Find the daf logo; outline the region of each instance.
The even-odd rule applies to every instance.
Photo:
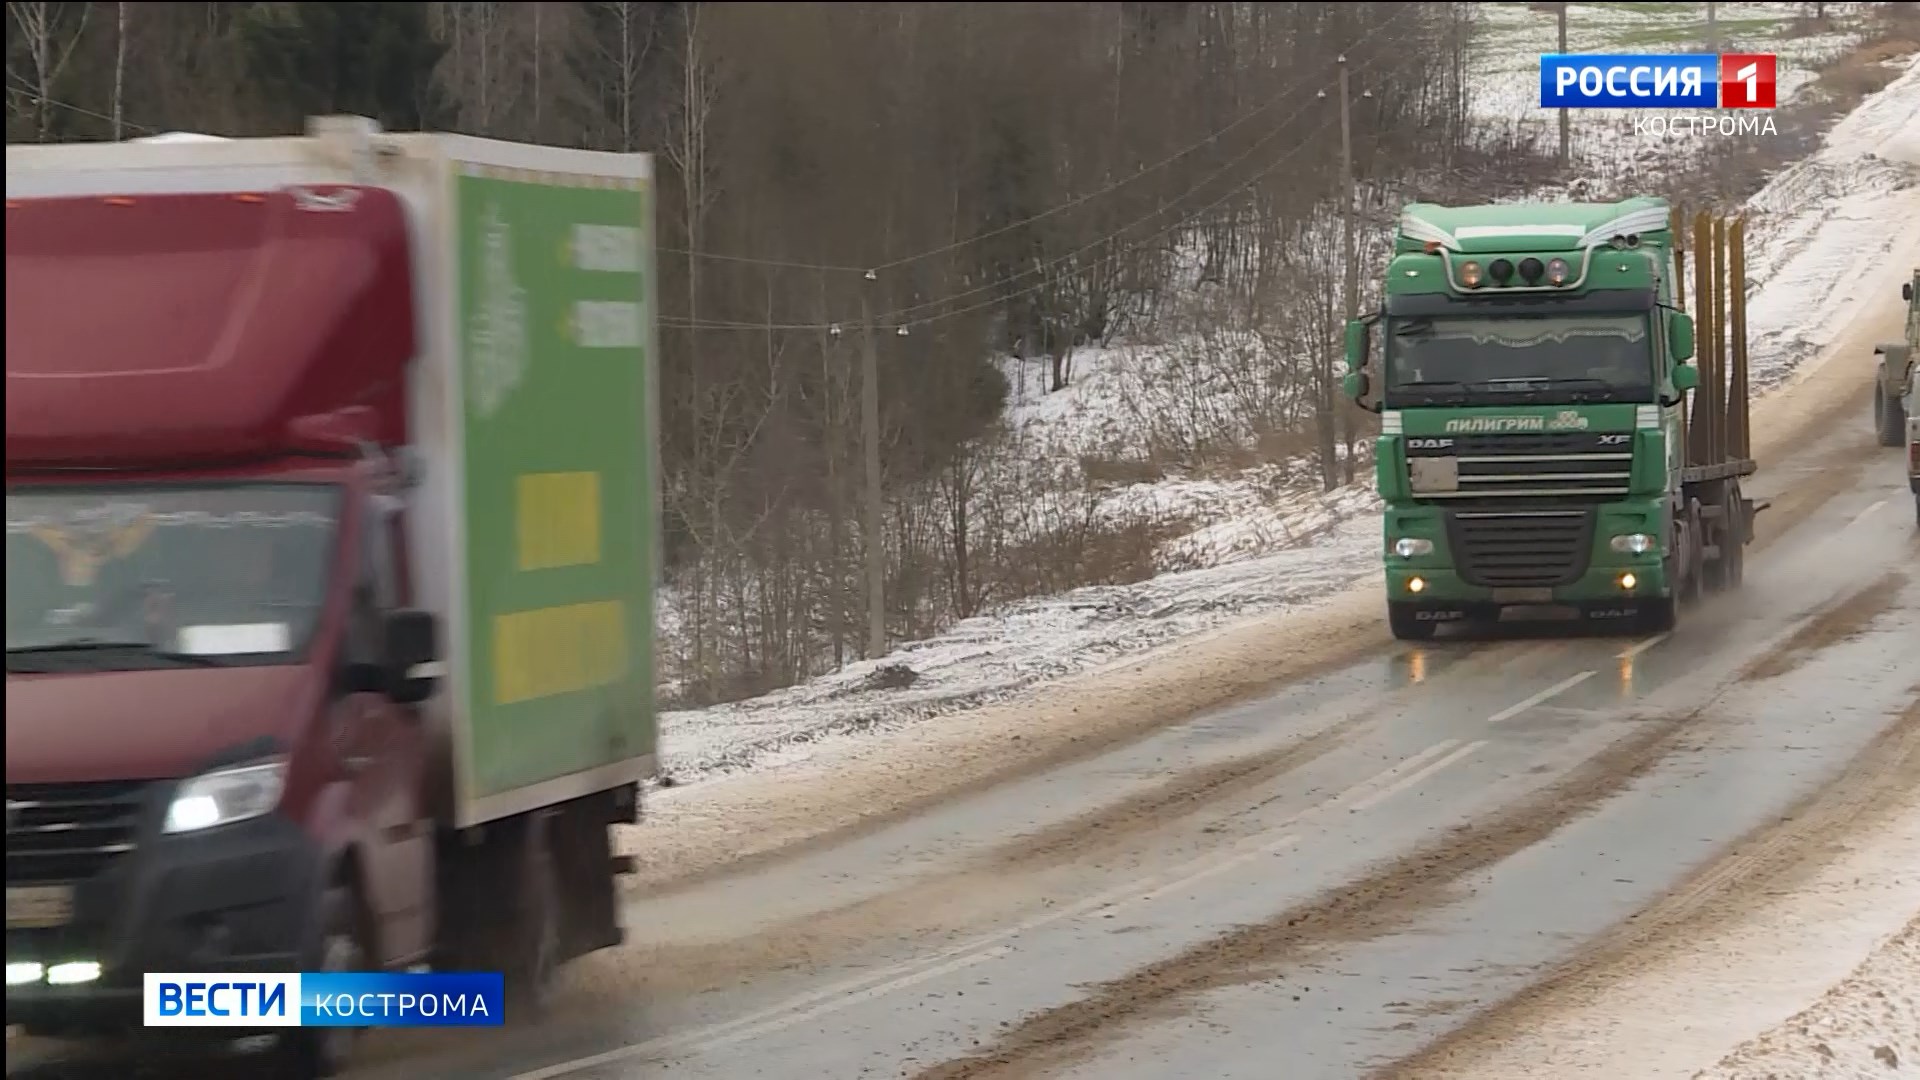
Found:
[[[1458,611],[1418,611],[1414,613],[1416,621],[1456,621],[1464,617],[1465,613]]]
[[[1449,438],[1409,438],[1408,447],[1416,449],[1444,449],[1453,446],[1453,440]]]

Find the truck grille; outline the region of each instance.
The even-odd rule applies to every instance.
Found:
[[[1446,514],[1449,541],[1459,573],[1471,585],[1495,588],[1536,588],[1570,584],[1584,573],[1590,560],[1594,521],[1593,510],[1456,511]]]
[[[1407,446],[1414,498],[1422,500],[1468,501],[1495,500],[1506,503],[1529,500],[1604,502],[1629,493],[1632,467],[1632,433],[1544,432],[1538,433],[1475,434],[1410,439]],[[1447,458],[1452,458],[1451,488],[1422,481],[1422,473]]]
[[[6,879],[10,883],[87,880],[135,848],[149,784],[137,781],[70,784],[27,784],[6,786]]]

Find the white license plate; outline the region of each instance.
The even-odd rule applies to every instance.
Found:
[[[32,929],[64,926],[72,921],[73,895],[72,887],[67,885],[9,887],[6,890],[6,925],[8,929],[23,928]]]
[[[1491,591],[1493,601],[1500,603],[1514,603],[1543,604],[1552,602],[1552,588],[1496,588]]]

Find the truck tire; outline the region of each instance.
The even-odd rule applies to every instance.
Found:
[[[1906,420],[1904,405],[1900,398],[1888,395],[1883,385],[1876,381],[1875,394],[1875,414],[1879,444],[1884,447],[1898,447],[1904,445]]]
[[[1395,638],[1404,641],[1427,641],[1433,639],[1438,624],[1417,620],[1415,609],[1409,604],[1389,601],[1388,612],[1390,628]]]
[[[362,909],[356,893],[349,885],[337,884],[329,888],[321,900],[320,937],[315,946],[311,970],[327,972],[367,971],[370,957]],[[280,1073],[292,1080],[315,1080],[344,1073],[365,1029],[320,1027],[299,1029],[282,1035],[279,1043]]]
[[[550,999],[560,955],[562,910],[559,875],[546,817],[529,815],[510,840],[507,916],[500,926],[499,947],[509,1010],[536,1020],[544,1014]]]

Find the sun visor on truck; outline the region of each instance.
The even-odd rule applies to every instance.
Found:
[[[371,407],[383,442],[405,440],[404,375],[417,347],[405,212],[395,194],[378,188],[330,187],[303,191],[8,200],[6,215],[6,446],[8,465],[148,464],[255,457],[291,450],[290,421],[353,406]]]

